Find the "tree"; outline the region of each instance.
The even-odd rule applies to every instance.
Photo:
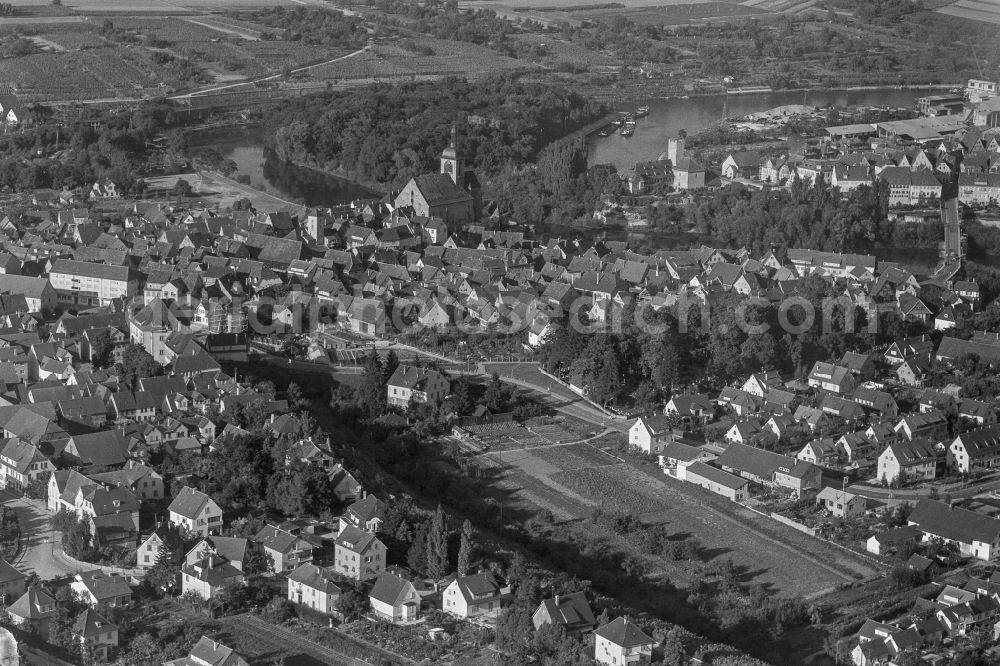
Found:
[[[104,368],[110,365],[114,346],[113,340],[109,329],[103,329],[90,340],[91,350],[91,361],[96,368]]]
[[[474,529],[470,521],[467,518],[463,523],[462,527],[459,551],[458,553],[457,570],[460,576],[468,575],[474,553],[475,545],[474,541],[475,535]]]
[[[428,521],[423,521],[417,525],[411,542],[406,554],[407,566],[412,570],[426,573],[428,570],[427,548],[429,526]]]
[[[172,195],[179,198],[184,198],[189,197],[193,194],[193,189],[190,183],[186,179],[178,178],[171,191]]]
[[[373,351],[365,359],[362,366],[363,370],[362,380],[356,390],[356,400],[358,405],[370,419],[379,416],[385,412],[385,405],[387,401],[386,380],[382,363],[377,353]]]
[[[442,506],[439,504],[431,520],[427,538],[427,559],[426,572],[429,577],[435,581],[440,580],[449,572],[448,541],[448,533],[445,514]]]
[[[296,412],[300,411],[308,407],[308,400],[303,396],[300,386],[295,382],[290,382],[286,391],[286,395],[291,411]]]
[[[133,343],[127,346],[123,351],[120,362],[117,366],[119,378],[132,390],[137,390],[139,381],[144,378],[158,376],[163,374],[163,367],[145,349],[142,345]]]
[[[155,589],[173,593],[180,578],[181,563],[183,559],[183,542],[176,530],[171,529],[161,531],[162,542],[158,550],[155,563],[144,579]]]
[[[338,609],[344,616],[345,620],[352,621],[362,617],[368,610],[370,606],[368,597],[355,587],[351,585],[344,585],[336,604]]]

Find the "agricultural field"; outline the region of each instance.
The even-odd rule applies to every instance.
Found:
[[[545,56],[535,57],[531,61],[548,66],[555,66],[561,63],[570,63],[584,66],[589,69],[618,67],[622,64],[621,60],[611,55],[594,51],[568,41],[561,40],[550,34],[523,33],[510,36],[511,40],[534,46],[540,47],[545,52]]]
[[[722,2],[703,2],[705,3],[671,4],[660,7],[636,8],[623,11],[619,9],[597,9],[590,11],[583,11],[579,14],[589,19],[602,20],[613,20],[615,16],[621,15],[636,23],[645,24],[680,25],[710,21],[719,21],[744,16],[764,14],[767,10],[745,5]]]
[[[493,51],[468,43],[423,38],[419,40],[420,47],[427,47],[432,54],[420,53],[397,44],[378,45],[374,51],[367,51],[356,56],[308,69],[308,77],[318,80],[345,79],[369,79],[414,76],[435,76],[465,74],[472,76],[494,73],[498,71],[531,67],[530,63],[502,56]]]
[[[545,508],[559,521],[588,518],[595,509],[626,513],[638,518],[646,524],[667,524],[672,531],[696,538],[711,556],[725,555],[750,571],[752,579],[783,595],[809,596],[875,573],[875,569],[857,558],[835,552],[823,543],[699,489],[665,477],[653,469],[638,468],[586,443],[535,448],[502,455],[503,470],[493,485],[506,495],[505,506],[530,514]],[[689,583],[694,573],[686,563],[648,558],[647,571]],[[498,459],[489,454],[478,459],[495,467]]]
[[[999,25],[1000,25],[1000,0],[959,0],[952,4],[936,9],[937,13]]]

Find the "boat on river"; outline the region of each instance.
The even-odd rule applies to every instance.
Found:
[[[620,132],[621,136],[626,137],[630,137],[634,134],[635,128],[635,121],[627,122],[622,126]]]
[[[645,106],[640,106],[636,111],[635,115],[637,118],[646,117],[649,113],[649,107]]]

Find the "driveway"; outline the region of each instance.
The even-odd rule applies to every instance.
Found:
[[[66,557],[59,546],[60,535],[49,526],[49,514],[43,501],[17,497],[6,490],[0,492],[0,499],[5,505],[12,506],[17,513],[23,536],[27,538],[27,545],[17,560],[11,563],[23,573],[35,573],[44,580],[60,577],[80,570],[80,565]]]

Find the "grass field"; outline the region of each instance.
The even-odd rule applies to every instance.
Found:
[[[1000,0],[959,0],[951,4],[935,10],[940,13],[952,16],[1000,25]]]
[[[631,8],[627,10],[613,9],[597,9],[590,11],[581,11],[580,15],[587,18],[611,20],[618,15],[623,15],[632,21],[644,24],[659,24],[680,25],[690,23],[696,23],[712,20],[716,21],[743,16],[762,14],[767,10],[754,7],[722,2],[701,2],[703,3],[670,4],[653,8]]]
[[[667,523],[672,531],[697,538],[711,556],[725,555],[749,571],[748,578],[782,595],[807,596],[831,589],[838,584],[874,574],[876,570],[856,557],[833,551],[825,544],[688,484],[666,478],[653,468],[639,468],[585,443],[509,452],[502,455],[503,471],[495,480],[494,487],[506,495],[505,506],[528,513],[546,508],[559,521],[587,518],[597,509],[627,513],[649,524]],[[647,571],[654,576],[664,576],[682,583],[690,583],[698,573],[688,563],[646,558]],[[478,459],[496,468],[499,458],[489,455]]]

